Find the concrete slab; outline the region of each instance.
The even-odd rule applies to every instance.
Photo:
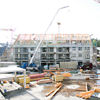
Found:
[[[9,100],[20,100],[18,99],[25,100],[48,100],[49,98],[50,97],[45,97],[45,95],[42,91],[45,85],[38,85],[35,87],[20,93],[14,95],[13,97],[9,97]],[[56,96],[53,96],[55,97],[51,100],[62,100],[60,99],[65,100],[85,100],[74,96],[68,97],[63,96],[63,95],[58,93]],[[48,85],[48,84],[47,83],[47,85]]]

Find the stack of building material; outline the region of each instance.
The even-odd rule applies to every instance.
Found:
[[[56,74],[52,76],[52,80],[56,82],[60,82],[63,81],[64,77],[63,76],[60,72],[56,72]]]
[[[52,80],[56,82],[60,82],[63,81],[64,77],[61,75],[54,75],[53,77],[52,75]]]
[[[19,78],[18,81],[18,83],[21,83],[19,84],[24,83],[24,78]],[[26,77],[26,82],[27,84],[30,83],[30,78],[28,77]]]
[[[74,61],[69,61],[71,62],[60,62],[60,68],[64,68],[71,69],[77,69],[78,62]]]
[[[37,84],[42,84],[51,83],[52,81],[52,79],[45,79],[37,81]]]
[[[71,75],[70,73],[63,73],[63,74],[59,72],[56,72],[56,74],[52,76],[52,80],[56,82],[63,81],[63,79],[65,79],[72,76]]]
[[[62,74],[64,78],[65,80],[66,78],[67,77],[71,77],[72,76],[71,73],[64,73]]]
[[[24,78],[24,75],[17,75],[16,82],[19,82],[19,78]],[[28,77],[27,74],[26,77]]]
[[[55,80],[56,82],[63,81],[64,77],[61,75],[55,75]]]
[[[46,73],[40,73],[42,74],[37,74],[29,75],[30,81],[43,79],[45,77]]]

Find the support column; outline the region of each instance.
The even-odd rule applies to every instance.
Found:
[[[16,71],[15,73],[15,83],[16,81]]]
[[[25,89],[26,87],[26,70],[24,70],[24,85],[23,83]]]

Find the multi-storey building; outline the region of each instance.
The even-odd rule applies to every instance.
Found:
[[[14,45],[14,58],[17,63],[20,64],[23,62],[29,62],[31,58],[34,53],[34,51],[40,41],[43,40],[37,52],[34,62],[35,62],[41,65],[50,65],[59,64],[61,62],[74,61],[78,61],[78,63],[79,65],[87,61],[92,62],[93,53],[93,49],[90,35],[88,34],[45,34],[47,35],[41,34],[20,34],[17,39]]]

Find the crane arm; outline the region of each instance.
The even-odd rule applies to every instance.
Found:
[[[56,12],[54,16],[50,22],[45,32],[43,37],[36,48],[32,57],[29,63],[30,65],[32,63],[39,48],[42,43],[47,32],[49,28],[52,24],[54,20],[58,13],[61,9],[68,8],[70,6],[66,6],[59,8]]]

